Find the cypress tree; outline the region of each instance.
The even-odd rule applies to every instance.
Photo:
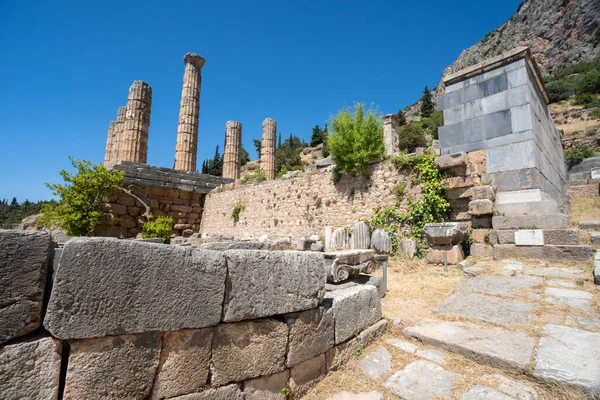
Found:
[[[426,85],[423,92],[423,96],[421,99],[421,116],[424,117],[430,117],[434,110],[434,106],[431,93],[427,85]]]

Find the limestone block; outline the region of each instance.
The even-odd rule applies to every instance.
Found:
[[[164,332],[160,362],[150,399],[163,399],[191,393],[199,391],[207,383],[209,372],[213,334],[213,328],[205,328],[198,330],[187,330],[168,332]]]
[[[435,163],[439,169],[443,170],[467,165],[467,158],[466,153],[462,152],[461,153],[449,154],[440,156],[435,159]]]
[[[481,244],[485,244],[487,240],[488,242],[489,240],[489,229],[473,229],[471,235],[473,242]]]
[[[416,240],[408,239],[402,239],[400,242],[400,251],[411,259],[416,255],[417,251],[417,244]]]
[[[224,386],[216,388],[211,388],[206,390],[199,393],[194,393],[182,396],[171,398],[174,400],[244,400],[244,393],[240,389],[239,385],[235,384]]]
[[[594,265],[593,276],[594,284],[599,285],[600,285],[600,262],[596,261],[594,261]]]
[[[381,303],[379,294],[376,288],[372,286],[355,286],[344,289],[326,293],[325,301],[332,304],[332,309],[335,322],[335,343],[338,344],[343,342],[380,320],[382,315]]]
[[[481,385],[476,385],[461,396],[459,400],[483,400],[481,399],[490,400],[514,400],[513,398],[491,389]]]
[[[370,249],[370,233],[369,228],[366,222],[362,221],[354,225],[352,235],[350,240],[351,248],[354,249]]]
[[[357,367],[367,378],[376,383],[377,383],[380,378],[390,372],[392,368],[392,356],[390,352],[382,346],[379,346],[375,351],[367,355],[358,362]]]
[[[320,240],[315,242],[310,245],[310,250],[316,252],[320,252],[324,251],[325,247],[323,243]]]
[[[208,250],[214,250],[221,251],[238,249],[239,250],[258,250],[267,249],[267,245],[263,242],[257,241],[223,241],[225,242],[205,243],[201,245],[200,244],[200,248]]]
[[[473,200],[469,202],[469,214],[478,216],[483,215],[488,215],[493,213],[494,204],[491,200],[487,199],[482,199],[480,200]]]
[[[314,309],[298,313],[286,315],[285,319],[289,329],[289,340],[287,358],[286,363],[287,367],[291,367],[314,357],[327,351],[334,346],[334,327],[333,310],[320,307]]]
[[[497,230],[507,230],[514,229],[512,230],[520,229],[525,227],[529,228],[534,227],[537,229],[564,229],[568,228],[569,219],[567,215],[563,214],[549,214],[545,215],[529,215],[507,216],[492,216],[492,222],[493,228]],[[579,228],[586,229],[581,227],[581,222]]]
[[[248,380],[244,382],[244,396],[245,400],[283,400],[282,389],[287,387],[290,374],[290,370],[287,369],[282,372],[270,375]]]
[[[471,190],[472,192],[473,187],[465,187],[461,188],[453,189],[447,191],[446,193],[446,197],[448,200],[465,199],[470,199],[472,198]]]
[[[471,187],[475,185],[475,183],[472,177],[452,177],[442,180],[441,183],[442,187],[446,189],[455,189],[460,188]]]
[[[54,400],[58,399],[58,393],[62,346],[60,342],[49,337],[40,337],[0,347],[0,398],[7,400],[36,399],[43,399]]]
[[[316,308],[323,298],[326,279],[322,253],[286,251],[278,252],[273,252],[246,250],[231,250],[224,253],[227,260],[227,285],[223,307],[223,321],[229,322],[288,313]]]
[[[355,337],[337,345],[326,353],[326,359],[327,369],[330,371],[335,371],[342,367],[348,360],[352,359],[355,355],[357,350],[363,348],[360,343],[358,337]]]
[[[591,232],[590,235],[590,241],[595,245],[600,245],[600,232]]]
[[[494,254],[493,246],[484,244],[476,243],[472,243],[470,249],[470,254],[472,257],[485,258],[493,258]]]
[[[579,236],[579,229],[544,229],[544,244],[557,245],[580,245]]]
[[[467,233],[467,226],[463,223],[448,222],[444,223],[432,223],[424,225],[423,233],[430,244],[438,245],[451,244],[457,244],[464,238]]]
[[[487,185],[482,186],[474,186],[471,190],[471,199],[474,200],[485,200],[485,199],[493,201],[495,200],[495,191],[493,186]]]
[[[106,337],[71,341],[70,351],[63,399],[68,400],[73,400],[93,398],[110,399],[142,399],[147,397],[150,393],[157,368],[159,363],[161,344],[161,334],[154,332],[150,332],[137,335],[111,336]]]
[[[446,261],[448,265],[456,265],[464,259],[464,254],[461,245],[432,245],[428,250],[426,256],[426,261],[430,264],[437,264],[439,265],[444,264],[444,253],[446,253]]]
[[[371,240],[371,248],[375,250],[377,253],[381,253],[388,254],[392,251],[392,244],[391,239],[388,233],[382,229],[376,229],[373,233]]]
[[[589,230],[600,231],[600,220],[593,220],[589,221],[583,221],[579,222],[579,228],[582,229]]]
[[[517,246],[544,246],[544,231],[540,229],[527,229],[525,230],[518,230],[514,232],[515,242]]]
[[[331,241],[331,250],[335,251],[342,250],[349,248],[348,240],[348,236],[346,232],[343,228],[339,228],[334,230],[332,234]]]
[[[356,393],[346,391],[342,391],[337,393],[333,396],[328,398],[327,400],[382,400],[384,396],[380,393],[375,391]]]
[[[506,376],[499,374],[492,374],[482,376],[482,381],[494,387],[496,387],[501,391],[519,400],[537,400],[538,396],[537,391],[530,385],[506,377]]]
[[[432,362],[423,360],[418,360],[409,364],[402,370],[397,372],[388,379],[384,386],[392,393],[400,398],[408,400],[420,400],[438,398],[450,400],[456,383],[462,376],[454,372],[448,371]]]
[[[288,339],[288,329],[286,324],[272,319],[261,319],[257,320],[225,324],[221,324],[214,328],[214,334],[212,346],[212,384],[221,385],[228,383],[280,372],[285,369],[285,357]]]
[[[0,230],[0,344],[14,338],[30,333],[40,327],[42,314],[42,305],[47,275],[53,249],[51,236],[47,233],[43,232]]]
[[[532,246],[519,246],[508,244],[499,244],[494,247],[494,258],[498,260],[513,258],[530,258],[558,262],[565,262],[588,261],[592,259],[593,254],[593,250],[591,246],[577,245],[579,246],[569,245],[560,246],[558,245]]]
[[[225,261],[222,253],[176,246],[103,238],[74,238],[65,245],[53,286],[44,325],[55,337],[62,339],[75,339],[119,334],[201,328],[217,324],[221,317],[226,270]]]
[[[313,388],[319,382],[327,375],[327,368],[325,355],[321,354],[292,368],[290,377],[291,399],[300,399]]]

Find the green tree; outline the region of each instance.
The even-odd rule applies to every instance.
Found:
[[[300,155],[302,149],[306,147],[306,143],[302,142],[300,138],[290,133],[290,137],[287,139],[276,149],[275,156],[276,171],[280,171],[285,166],[288,170],[292,170],[295,167],[302,166],[302,163]]]
[[[401,109],[400,109],[397,114],[398,120],[399,118],[399,125],[402,126],[406,124],[407,123],[405,114],[403,110]]]
[[[77,173],[73,174],[66,170],[61,170],[60,174],[66,184],[56,184],[46,183],[47,187],[52,190],[52,194],[60,198],[56,205],[46,204],[42,207],[43,215],[41,219],[42,223],[47,226],[57,225],[64,229],[69,236],[94,236],[95,228],[102,225],[106,220],[106,207],[107,197],[117,192],[122,185],[124,174],[116,170],[108,170],[101,164],[93,164],[89,161],[69,158]]]
[[[258,139],[254,139],[253,142],[258,157],[260,160],[261,154],[262,141]]]
[[[434,110],[434,106],[433,102],[432,95],[427,85],[426,85],[424,89],[422,98],[421,99],[421,107],[420,109],[422,118],[423,117],[430,117]]]
[[[279,133],[278,140],[277,148],[281,147],[282,143],[281,137],[281,133]]]
[[[327,131],[325,130],[321,130],[318,124],[313,128],[312,132],[310,145],[311,147],[315,147],[325,142],[326,140],[327,135]]]
[[[250,157],[248,151],[242,146],[241,145],[240,156],[240,164],[243,165],[247,164],[250,160]]]
[[[400,127],[399,134],[399,149],[410,153],[414,152],[417,147],[426,147],[426,140],[424,136],[424,131],[419,122],[413,122],[411,123]]]
[[[374,158],[383,157],[385,152],[383,138],[383,125],[380,117],[373,108],[365,111],[363,103],[357,103],[353,109],[343,107],[331,121],[332,133],[329,138],[328,143],[332,158],[339,173],[344,174],[348,173],[365,175],[369,170],[370,163]]]
[[[328,143],[329,138],[328,125],[326,124],[323,131],[323,139],[322,156],[325,158],[329,156],[330,155],[330,151]]]

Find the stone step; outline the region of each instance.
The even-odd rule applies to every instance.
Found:
[[[465,356],[481,363],[499,366],[518,371],[528,372],[535,345],[535,340],[523,332],[519,332],[501,328],[485,326],[468,322],[452,322],[430,319],[424,319],[418,325],[406,328],[403,333],[406,337],[415,338],[425,342]]]
[[[539,234],[544,245],[580,245],[579,234],[579,229],[539,229]],[[499,244],[522,244],[515,242],[519,235],[515,236],[515,233],[521,230],[494,230],[489,233],[492,243],[496,242]]]
[[[600,230],[600,220],[589,220],[587,221],[583,221],[579,222],[579,228],[582,229],[589,230],[593,230],[595,231]]]
[[[533,246],[519,246],[512,244],[499,244],[494,246],[494,259],[501,260],[511,258],[523,258],[536,259],[555,262],[566,262],[591,261],[593,254],[593,247],[585,245],[555,245]]]
[[[492,219],[492,225],[494,230],[516,230],[525,228],[532,229],[568,229],[569,218],[568,215],[562,214],[547,214],[545,215],[522,215],[500,216],[494,216]]]

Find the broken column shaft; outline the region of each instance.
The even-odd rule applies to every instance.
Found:
[[[146,163],[147,159],[148,140],[152,97],[152,88],[145,81],[135,81],[130,88],[129,93],[123,132],[119,144],[119,161],[128,161]]]
[[[226,126],[225,148],[223,158],[223,178],[240,179],[241,148],[242,132],[242,124],[237,121],[227,121]]]
[[[185,68],[180,108],[178,132],[177,137],[175,161],[175,169],[196,172],[197,156],[198,134],[201,83],[201,70],[206,60],[199,55],[194,53],[189,53],[184,56]]]
[[[109,169],[113,164],[113,160],[114,156],[113,151],[115,144],[116,137],[115,133],[116,121],[110,121],[108,129],[104,161],[104,166]]]
[[[383,129],[384,141],[386,156],[389,157],[399,152],[399,119],[397,115],[393,114],[383,116]]]
[[[111,121],[109,126],[104,164],[106,168],[110,168],[119,161],[119,144],[122,139],[122,135],[126,114],[126,106],[122,106],[118,108],[116,121]]]
[[[262,136],[260,160],[260,165],[265,174],[266,180],[274,180],[276,175],[275,166],[276,132],[276,121],[270,118],[268,118],[263,121],[262,128],[263,131]]]

